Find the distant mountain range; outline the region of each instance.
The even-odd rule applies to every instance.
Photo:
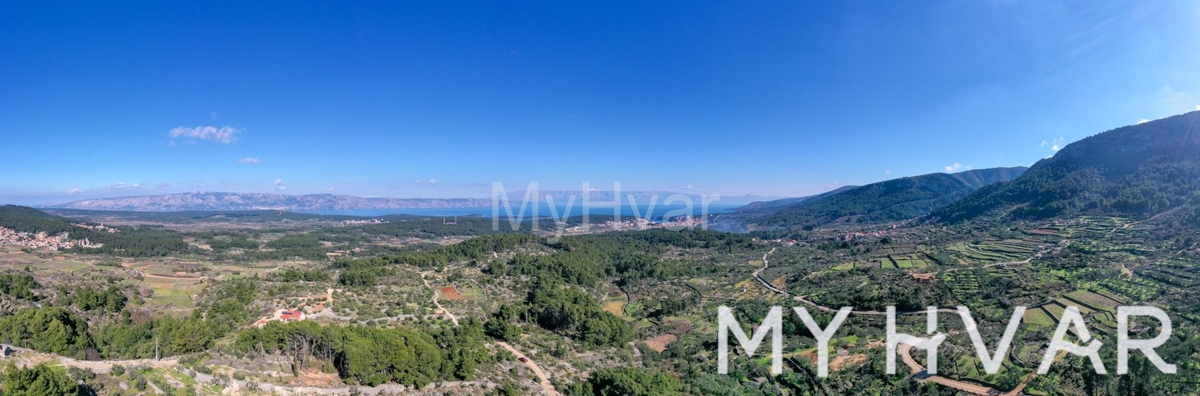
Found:
[[[957,222],[984,217],[996,217],[1012,219],[1037,219],[1084,214],[1101,214],[1145,218],[1176,211],[1184,221],[1200,221],[1200,111],[1120,128],[1098,134],[1068,145],[1051,157],[1034,164],[1025,174],[1013,181],[987,186],[958,201],[934,211],[930,219],[947,222]]]
[[[939,173],[895,179],[856,187],[847,187],[812,197],[757,203],[735,210],[756,228],[773,228],[814,227],[837,223],[874,223],[895,222],[926,216],[935,209],[959,199],[978,189],[991,184],[1015,179],[1025,171],[1026,167],[1012,167],[972,170],[953,174]]]
[[[322,194],[298,195],[251,193],[196,192],[173,194],[127,197],[88,199],[47,207],[58,208],[100,210],[142,211],[194,211],[217,210],[225,211],[246,210],[356,210],[379,209],[429,208],[452,208],[483,207],[492,205],[491,199],[462,198],[458,199],[424,199],[370,198],[344,195]]]
[[[437,208],[471,208],[492,207],[492,198],[385,198],[327,194],[292,195],[282,194],[254,193],[195,192],[172,194],[126,197],[87,199],[62,204],[45,206],[49,208],[124,211],[154,211],[159,212],[182,211],[231,211],[254,210],[312,211],[367,210]],[[665,205],[665,200],[672,195],[684,196],[692,200],[697,208],[701,203],[702,197],[696,194],[685,194],[669,192],[623,191],[621,202],[628,206],[630,194],[641,206],[656,198],[658,205]],[[551,196],[556,205],[565,205],[572,194],[577,196],[574,205],[581,205],[583,201],[579,191],[549,191],[538,191],[539,203],[546,204],[546,196]],[[742,196],[723,197],[713,204],[732,205],[743,204],[765,198],[760,196],[746,195]],[[612,191],[592,191],[589,195],[590,202],[594,204],[610,203],[616,201]],[[505,194],[511,205],[519,207],[526,194],[523,190]]]

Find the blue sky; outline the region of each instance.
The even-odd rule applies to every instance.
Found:
[[[199,191],[322,193],[403,197],[488,196],[493,180],[517,190],[534,180],[543,188],[578,189],[582,182],[631,190],[690,190],[716,194],[807,195],[839,186],[949,170],[1032,164],[1065,144],[1119,126],[1200,109],[1200,2],[964,1],[913,2],[541,2],[231,3],[123,2],[119,4],[0,2],[0,126],[5,166],[0,167],[0,202],[38,204],[96,197]]]

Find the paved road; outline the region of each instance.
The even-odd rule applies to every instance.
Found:
[[[506,342],[498,341],[495,343],[518,357],[524,356],[527,358],[524,364],[532,370],[539,379],[543,394],[556,396],[560,395],[550,382],[548,376],[533,360],[522,354]]]
[[[787,291],[779,288],[771,284],[761,277],[761,273],[767,269],[769,264],[768,260],[768,256],[772,254],[776,251],[776,248],[772,248],[769,252],[765,253],[762,258],[763,264],[762,268],[758,269],[753,273],[753,277],[766,288],[777,293],[785,295],[790,295]]]

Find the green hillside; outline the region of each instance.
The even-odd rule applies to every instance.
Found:
[[[1016,219],[1039,219],[1080,214],[1102,214],[1144,218],[1179,209],[1182,216],[1195,216],[1195,205],[1200,202],[1200,111],[1121,128],[1099,134],[1068,145],[1051,158],[1040,161],[1019,179],[982,188],[959,201],[934,211],[930,217],[945,222],[959,222],[987,215]]]
[[[925,216],[936,208],[959,199],[976,190],[990,184],[1014,179],[1025,171],[1024,167],[973,170],[952,174],[938,173],[890,180],[855,188],[832,195],[806,201],[786,207],[755,221],[758,226],[778,227],[817,226],[833,223],[874,223],[899,221]]]

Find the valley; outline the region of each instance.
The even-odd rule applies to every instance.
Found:
[[[65,379],[97,394],[439,394],[661,395],[666,394],[1073,394],[1194,393],[1200,374],[1200,249],[1193,179],[1162,179],[1153,170],[1190,171],[1197,151],[1139,154],[1163,149],[1155,144],[1122,148],[1129,163],[1115,168],[1077,168],[1108,151],[1085,138],[1081,155],[1075,145],[1029,169],[985,170],[911,178],[839,190],[819,197],[762,203],[726,213],[655,221],[594,216],[595,228],[579,217],[564,218],[556,227],[535,229],[530,220],[494,220],[483,216],[388,215],[371,217],[301,214],[275,210],[148,212],[0,207],[0,339],[6,346],[4,371]],[[1156,351],[1180,372],[1164,375],[1135,353],[1128,375],[1093,376],[1088,358],[1060,354],[1047,375],[1033,374],[1068,306],[1078,308],[1090,333],[1105,343],[1099,352],[1105,365],[1115,366],[1118,306],[1146,305],[1162,308],[1174,323],[1170,341]],[[818,323],[828,323],[838,307],[853,309],[830,343],[831,374],[818,377],[814,337],[793,315],[784,320],[784,371],[773,375],[765,352],[732,354],[729,374],[717,374],[717,308],[730,307],[742,329],[751,331],[776,307],[808,307]],[[885,318],[893,306],[899,331],[921,335],[931,305],[939,313],[935,324],[948,338],[937,351],[938,375],[927,375],[924,352],[901,347],[902,372],[886,374]],[[968,306],[986,340],[996,340],[1016,306],[1028,307],[998,373],[986,374],[955,307]],[[1096,135],[1096,142],[1136,134],[1195,136],[1197,129],[1176,129],[1179,120],[1167,119]],[[743,220],[749,229],[740,234],[702,229],[717,219]],[[1130,328],[1135,338],[1152,338],[1161,328],[1143,317]],[[1045,182],[1056,168],[1095,178]]]

